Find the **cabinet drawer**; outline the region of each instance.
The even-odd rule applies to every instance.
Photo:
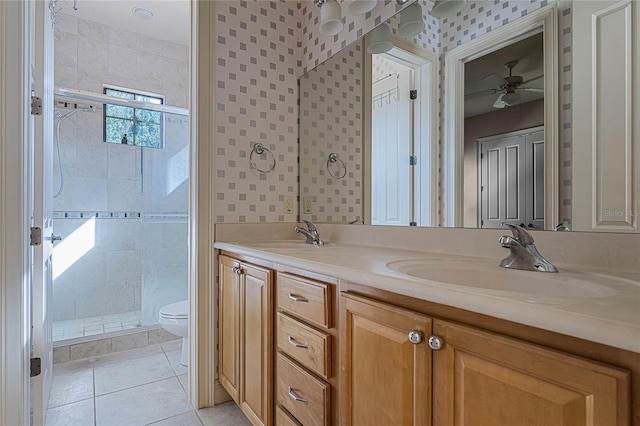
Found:
[[[316,330],[304,324],[281,313],[278,313],[277,324],[277,336],[279,349],[324,378],[328,378],[330,374],[330,335]]]
[[[284,409],[278,405],[276,408],[276,423],[275,421],[276,426],[303,426],[299,422]]]
[[[292,362],[283,353],[278,353],[277,368],[277,402],[305,426],[330,425],[330,385],[314,377],[303,369]]]
[[[330,288],[328,284],[316,282],[284,274],[278,274],[277,282],[278,292],[278,309],[287,311],[318,325],[327,328],[331,328],[330,319]]]

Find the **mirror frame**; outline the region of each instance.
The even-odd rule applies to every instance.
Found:
[[[450,227],[461,227],[463,223],[463,195],[464,172],[463,167],[464,149],[464,64],[518,41],[541,27],[543,32],[544,76],[545,199],[545,230],[552,230],[559,220],[559,187],[558,140],[559,136],[558,75],[558,7],[553,3],[449,51],[445,55],[445,93],[443,119],[442,157],[443,161],[444,193],[441,226]]]

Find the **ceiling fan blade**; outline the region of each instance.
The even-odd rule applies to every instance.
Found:
[[[530,82],[544,78],[544,75],[539,75],[539,76],[532,78],[529,79],[522,82],[521,84],[526,84]]]
[[[505,94],[503,93],[497,98],[493,105],[494,108],[505,108],[506,104],[502,100]]]
[[[544,89],[538,88],[526,88],[520,87],[515,91],[522,91],[533,92],[544,93]]]
[[[501,87],[509,83],[504,79],[495,73],[485,77],[483,80],[484,81],[488,84],[495,87]]]
[[[484,90],[477,92],[467,94],[466,93],[464,98],[465,100],[466,101],[471,100],[483,97],[493,94],[497,93],[497,89],[486,89],[488,90]]]

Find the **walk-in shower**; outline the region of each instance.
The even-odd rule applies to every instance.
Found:
[[[149,100],[146,93],[138,97],[115,97],[100,93],[57,88],[54,153],[54,233],[63,237],[53,248],[53,341],[94,337],[99,334],[157,325],[159,309],[170,303],[187,299],[189,117],[188,110]],[[118,135],[117,143],[107,134],[107,130]]]

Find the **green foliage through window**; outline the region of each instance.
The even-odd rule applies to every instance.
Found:
[[[104,106],[104,141],[110,143],[125,144],[146,147],[163,148],[163,137],[162,112],[108,104]],[[163,104],[163,98],[143,94],[105,87],[104,94],[110,96],[158,104]]]

